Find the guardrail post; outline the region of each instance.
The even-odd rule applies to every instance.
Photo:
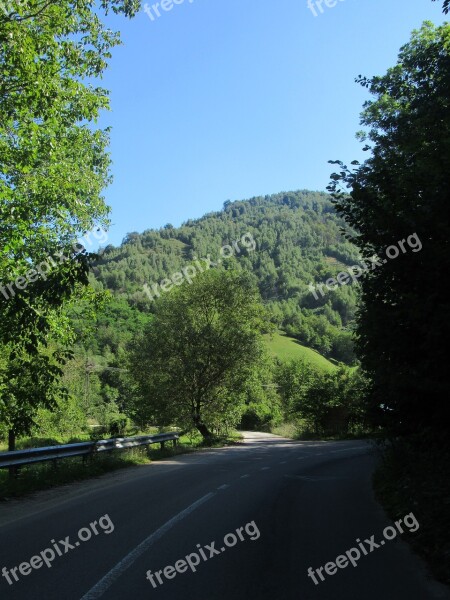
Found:
[[[97,444],[94,440],[91,444],[90,448],[88,453],[82,455],[82,463],[84,467],[87,467],[91,465],[95,457],[97,450]]]
[[[160,444],[160,448],[162,452],[165,448],[165,441],[161,441]]]
[[[17,479],[18,475],[19,475],[20,467],[18,466],[11,466],[8,468],[9,474],[9,479]]]
[[[177,443],[179,441],[175,438],[174,437],[173,443],[173,447],[175,448],[177,447]]]

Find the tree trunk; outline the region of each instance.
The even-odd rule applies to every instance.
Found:
[[[210,440],[213,436],[212,432],[210,432],[208,428],[203,422],[200,416],[198,415],[194,415],[193,419],[195,426],[200,433],[204,439],[204,441],[206,441]]]
[[[8,451],[14,451],[16,448],[16,435],[14,430],[10,429],[8,433]],[[14,479],[17,475],[18,471],[18,467],[11,466],[13,467],[9,467],[9,475],[10,479]]]
[[[14,451],[16,448],[16,436],[14,430],[10,429],[8,433],[8,451]]]

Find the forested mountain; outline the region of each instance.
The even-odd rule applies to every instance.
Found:
[[[155,303],[143,289],[146,284],[150,290],[190,265],[206,265],[208,256],[214,262],[221,260],[226,269],[234,265],[253,274],[264,302],[278,328],[329,358],[349,364],[354,362],[352,330],[358,291],[356,286],[343,286],[316,299],[307,286],[312,282],[323,283],[338,272],[358,262],[358,255],[353,245],[346,241],[341,232],[344,222],[336,213],[327,193],[297,191],[233,202],[226,202],[222,211],[210,213],[199,219],[188,221],[178,228],[168,225],[160,229],[129,234],[119,247],[107,246],[93,267],[91,277],[93,286],[99,290],[109,290],[113,296],[97,312],[94,326],[80,303],[70,315],[79,336],[75,358],[65,370],[64,383],[74,398],[85,398],[83,412],[99,423],[109,422],[124,409],[123,402],[134,395],[124,374],[128,342],[151,321]],[[82,416],[74,410],[73,418],[75,425]]]
[[[108,246],[94,268],[95,285],[111,291],[115,298],[145,313],[152,312],[152,300],[142,287],[146,284],[151,288],[195,261],[210,256],[214,262],[222,258],[225,265],[237,260],[240,267],[253,273],[264,301],[269,307],[275,323],[289,334],[326,355],[344,362],[351,362],[353,358],[349,333],[354,315],[357,292],[353,286],[345,286],[316,299],[307,286],[312,282],[322,282],[358,261],[358,254],[354,246],[345,240],[341,232],[345,222],[336,215],[327,193],[297,191],[233,202],[226,201],[222,211],[210,213],[199,219],[188,221],[178,228],[168,225],[161,229],[128,234],[120,247]],[[254,246],[250,247],[244,242],[254,239]],[[222,252],[224,246],[232,247]],[[225,260],[232,253],[232,258]]]

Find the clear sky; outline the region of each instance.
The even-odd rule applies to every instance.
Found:
[[[429,0],[338,0],[335,7],[318,9],[316,18],[305,0],[182,0],[168,12],[152,13],[153,21],[143,10],[134,20],[110,16],[106,22],[121,32],[124,45],[114,50],[112,61],[102,84],[111,91],[112,112],[106,113],[99,124],[112,126],[112,153],[114,182],[105,192],[113,211],[109,242],[118,245],[128,232],[157,228],[169,222],[176,226],[187,220],[221,208],[224,201],[299,189],[325,190],[332,168],[328,159],[354,160],[364,156],[355,138],[362,104],[369,94],[353,80],[360,74],[369,76],[382,74],[395,63],[400,46],[408,41],[411,31],[425,20],[443,23],[442,3]]]

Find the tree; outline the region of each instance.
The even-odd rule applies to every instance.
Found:
[[[375,419],[381,419],[398,431],[416,431],[427,426],[435,428],[448,427],[443,417],[450,390],[448,376],[449,302],[445,281],[450,268],[448,204],[450,163],[450,25],[436,26],[428,22],[413,33],[411,41],[401,49],[397,65],[380,77],[358,79],[376,99],[366,103],[361,122],[370,130],[361,136],[371,153],[371,157],[352,171],[339,160],[340,172],[333,175],[330,189],[335,197],[337,209],[357,232],[353,239],[365,258],[379,256],[376,268],[370,268],[362,279],[362,304],[357,327],[358,347],[362,364],[373,380],[372,407]],[[396,255],[395,260],[383,258]]]
[[[78,259],[70,262],[74,268],[81,263],[82,248],[77,243],[78,237],[100,225],[107,226],[108,209],[101,192],[109,182],[108,130],[95,129],[92,124],[99,116],[100,110],[108,108],[108,91],[84,82],[101,76],[107,65],[111,48],[119,43],[119,36],[102,25],[89,0],[30,0],[23,2],[17,0],[5,4],[5,10],[0,13],[0,242],[3,252],[0,262],[0,280],[2,287],[1,301],[23,295],[19,292],[25,284],[30,291],[43,286],[34,286],[29,271],[58,256]],[[53,274],[63,271],[62,283],[70,294],[80,278],[84,286],[84,269],[72,269],[73,279],[67,280],[68,265],[57,259]],[[103,9],[133,15],[139,7],[137,0],[101,0]],[[10,331],[23,315],[10,310],[2,321],[5,326],[1,332]],[[27,297],[28,318],[32,319],[35,313],[32,300]],[[45,311],[41,301],[40,312],[40,329],[45,326]],[[13,333],[16,341],[20,330],[26,337],[26,329],[19,325]],[[45,275],[38,272],[38,279],[45,280]]]
[[[12,0],[3,4],[0,16],[0,242],[3,251],[0,260],[0,350],[10,363],[3,372],[13,375],[17,370],[17,360],[22,361],[30,386],[27,393],[24,387],[8,385],[2,392],[2,417],[11,424],[10,436],[29,431],[37,405],[53,407],[56,382],[61,375],[62,355],[59,346],[71,339],[65,309],[68,303],[87,289],[90,255],[77,240],[88,231],[95,235],[98,227],[108,226],[108,210],[101,192],[109,182],[108,130],[95,129],[94,124],[101,110],[108,108],[108,92],[85,81],[100,77],[106,68],[111,48],[119,43],[118,35],[103,26],[90,0]],[[105,11],[112,10],[132,17],[139,8],[138,0],[101,0],[100,5]],[[56,341],[51,357],[47,351],[50,340]]]
[[[352,370],[342,365],[337,369],[327,372],[320,371],[301,361],[295,360],[278,365],[276,376],[278,390],[282,400],[286,419],[293,421],[304,420],[309,428],[317,435],[327,433],[348,433],[349,426],[360,429],[366,425],[366,407],[364,402],[366,395],[367,380],[360,369]]]
[[[172,290],[158,301],[154,319],[135,340],[131,346],[128,367],[140,393],[141,399],[130,408],[133,416],[138,415],[140,421],[152,422],[161,425],[177,424],[183,427],[195,427],[206,440],[211,437],[211,427],[230,419],[238,423],[244,407],[246,387],[252,371],[263,356],[263,342],[261,334],[267,327],[265,313],[259,300],[259,295],[248,275],[234,270],[209,270],[198,276],[190,286],[186,283]]]
[[[250,373],[246,381],[245,394],[245,409],[242,415],[240,426],[244,429],[260,431],[271,431],[274,426],[278,425],[282,422],[283,418],[282,408],[279,395],[277,392],[277,385],[274,381],[275,369],[273,358],[268,354]]]
[[[282,402],[284,417],[287,420],[294,420],[298,415],[298,407],[312,383],[319,375],[316,369],[312,367],[304,361],[295,359],[290,361],[277,364],[276,369],[275,379]]]
[[[25,352],[19,354],[13,349],[8,356],[3,355],[0,365],[0,420],[7,429],[9,450],[15,450],[16,435],[30,433],[35,423],[35,416],[39,408],[55,408],[58,398],[66,398],[65,393],[57,383],[62,374],[62,368],[71,353],[58,350],[45,352],[30,356]]]

